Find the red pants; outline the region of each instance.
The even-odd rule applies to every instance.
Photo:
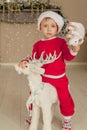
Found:
[[[58,79],[54,79],[43,77],[42,76],[42,81],[45,82],[52,84],[56,89],[57,91],[59,101],[60,105],[60,110],[62,114],[62,115],[67,116],[72,116],[74,113],[74,103],[69,91],[68,86],[68,80],[66,76],[63,77]]]

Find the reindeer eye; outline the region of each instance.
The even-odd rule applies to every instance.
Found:
[[[74,42],[77,43],[77,41]]]

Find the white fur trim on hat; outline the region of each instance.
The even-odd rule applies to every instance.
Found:
[[[43,19],[48,17],[53,19],[57,24],[59,28],[58,31],[59,32],[60,32],[64,24],[64,20],[63,20],[62,16],[61,16],[55,12],[51,11],[46,11],[44,12],[39,16],[38,21],[38,30],[40,30],[40,25]]]

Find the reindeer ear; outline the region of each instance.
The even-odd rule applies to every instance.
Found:
[[[46,69],[40,68],[42,67],[37,64],[39,63],[35,64],[34,64],[29,67],[30,71],[38,74],[44,74],[45,70]]]
[[[45,73],[45,69],[41,68],[38,69],[40,74],[44,74]]]

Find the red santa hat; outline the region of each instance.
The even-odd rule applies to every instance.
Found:
[[[51,18],[57,23],[58,27],[58,34],[60,32],[64,24],[64,19],[63,21],[62,15],[61,17],[58,13],[51,11],[46,11],[44,12],[39,16],[38,21],[38,30],[40,30],[40,25],[43,19],[48,17]]]

